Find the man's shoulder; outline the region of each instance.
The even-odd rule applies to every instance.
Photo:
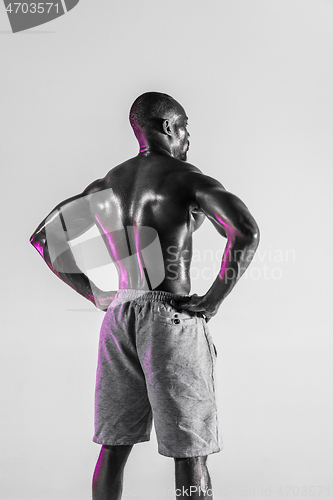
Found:
[[[125,166],[129,164],[133,158],[115,166],[110,169],[103,178],[96,179],[87,186],[83,193],[87,195],[91,194],[107,189],[111,187],[112,180],[118,175],[116,174],[121,174]]]
[[[173,186],[182,186],[193,192],[205,191],[213,189],[220,189],[225,190],[222,184],[216,179],[206,174],[196,166],[186,161],[179,160],[171,157],[164,158],[165,163],[165,167],[170,166],[163,171],[167,176],[171,178]],[[137,162],[139,158],[135,157],[127,160],[111,168],[104,177],[96,180],[89,184],[82,194],[88,195],[110,188],[124,176],[126,178],[132,169],[130,167],[135,167]],[[133,172],[136,172],[136,167]],[[162,174],[161,170],[159,173]]]
[[[84,190],[82,193],[82,195],[87,196],[95,193],[100,191],[104,189],[106,189],[107,185],[106,181],[106,177],[98,179],[97,179],[89,184]]]
[[[225,189],[221,183],[216,179],[206,174],[196,166],[187,162],[181,171],[182,177],[182,181],[196,191],[201,190],[221,189],[223,190]]]

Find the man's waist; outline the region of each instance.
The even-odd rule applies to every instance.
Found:
[[[121,289],[116,293],[116,298],[131,300],[134,300],[138,298],[141,300],[152,302],[157,302],[161,301],[165,302],[169,302],[172,300],[178,300],[176,298],[188,296],[185,294],[177,294],[165,291],[159,290],[150,291],[146,290],[130,289]]]

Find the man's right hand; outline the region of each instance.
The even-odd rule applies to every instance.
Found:
[[[196,293],[188,297],[180,297],[170,302],[172,306],[178,309],[192,311],[201,314],[204,318],[207,323],[211,318],[217,314],[220,305],[217,306],[208,301],[206,296],[198,296]]]

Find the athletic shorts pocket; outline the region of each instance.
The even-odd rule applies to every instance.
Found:
[[[192,326],[197,323],[197,316],[192,314],[187,311],[180,311],[170,306],[170,307],[163,305],[155,305],[153,312],[153,317],[154,321],[165,324],[170,325],[182,327]]]

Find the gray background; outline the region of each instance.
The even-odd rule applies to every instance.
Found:
[[[82,500],[91,498],[91,477],[100,447],[90,441],[93,433],[93,402],[99,328],[104,316],[52,274],[27,240],[38,224],[58,202],[83,190],[92,180],[104,176],[108,169],[139,151],[127,119],[130,104],[142,92],[152,90],[167,92],[183,104],[189,117],[191,140],[189,160],[245,201],[260,225],[262,238],[256,259],[209,326],[218,350],[218,395],[225,450],[209,459],[216,499],[237,498],[288,497],[332,498],[332,405],[331,266],[332,232],[330,227],[332,166],[333,8],[332,0],[195,0],[96,2],[82,0],[69,14],[28,32],[12,35],[4,8],[0,8],[2,217],[1,274],[2,331],[1,365],[1,499]],[[154,433],[151,442],[135,446],[126,469],[124,499],[173,498],[173,460],[158,455]],[[193,265],[193,292],[204,293],[213,279],[224,244],[207,220],[195,236],[196,260]],[[112,272],[106,270],[93,278],[100,283],[113,281]]]

